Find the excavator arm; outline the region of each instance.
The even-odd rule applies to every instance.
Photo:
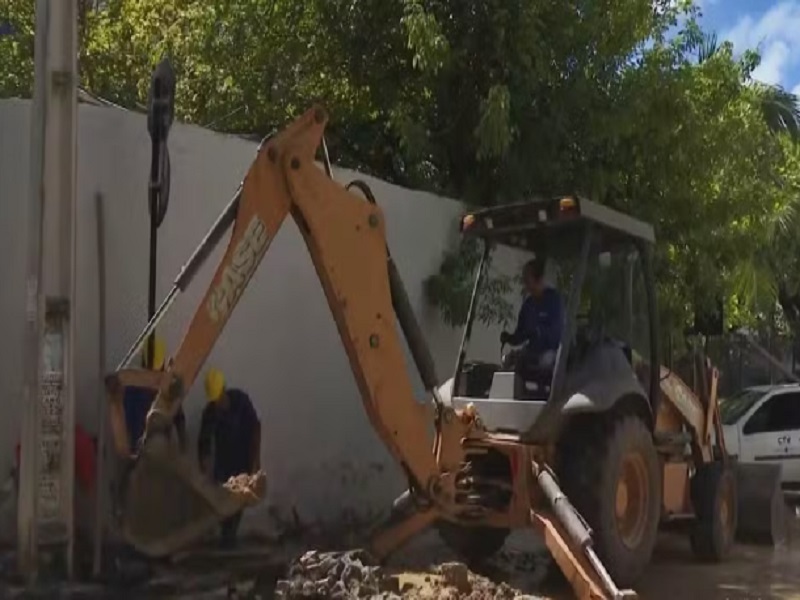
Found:
[[[315,154],[321,142],[327,117],[323,109],[313,108],[261,146],[239,190],[178,277],[165,302],[137,340],[118,371],[106,380],[111,399],[112,428],[120,454],[126,450],[122,392],[130,384],[158,390],[149,414],[137,462],[162,469],[161,479],[138,463],[133,480],[142,490],[128,490],[140,500],[159,496],[157,480],[171,490],[163,494],[174,499],[176,482],[165,480],[191,467],[160,434],[168,432],[171,422],[247,286],[288,215],[293,218],[307,246],[345,348],[370,421],[394,457],[401,464],[415,489],[425,490],[439,477],[436,449],[441,443],[429,433],[434,411],[415,399],[396,322],[388,266],[394,267],[388,254],[384,219],[381,208],[335,183],[315,163]],[[162,374],[126,368],[180,292],[184,289],[232,223],[232,231],[227,249],[177,351]],[[131,508],[126,515],[132,537],[138,537],[140,548],[152,545],[132,532],[144,528],[131,522],[133,512],[152,521],[152,510]],[[211,504],[227,504],[206,493],[203,479],[195,477],[190,486]],[[185,531],[168,544],[159,543],[154,551],[160,554],[185,541],[193,533]],[[236,508],[236,502],[229,502],[224,509],[204,521],[203,529]],[[415,440],[411,445],[401,440]]]

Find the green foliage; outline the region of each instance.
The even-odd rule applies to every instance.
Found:
[[[449,326],[463,326],[466,322],[471,298],[483,250],[482,246],[475,238],[464,238],[457,247],[446,253],[439,272],[425,281],[425,293],[429,300],[441,309],[442,318]],[[485,324],[506,324],[512,319],[514,308],[507,298],[519,283],[517,278],[493,271],[491,255],[484,267],[484,280],[476,309],[476,319]]]
[[[749,78],[760,59],[754,50],[735,57],[730,45],[704,33],[697,22],[699,11],[689,0],[463,1],[441,0],[108,0],[98,11],[81,2],[81,80],[87,90],[131,109],[145,105],[151,69],[163,55],[171,56],[178,79],[176,114],[180,119],[227,132],[266,134],[316,101],[323,101],[332,112],[328,144],[337,162],[399,184],[439,192],[479,206],[518,201],[534,193],[577,192],[654,223],[658,238],[656,263],[663,325],[678,331],[690,321],[695,303],[724,295],[731,324],[750,322],[773,311],[776,301],[800,323],[797,232],[799,115],[796,97],[781,89],[756,83]],[[0,96],[30,95],[32,75],[33,1],[5,0],[0,18],[13,24],[18,34],[0,39]],[[449,253],[426,289],[450,323],[459,323],[466,309],[478,250],[465,244]],[[480,316],[488,322],[507,319],[510,308],[502,304],[513,283],[494,276]]]
[[[17,96],[30,96],[33,84],[34,24],[34,3],[30,0],[5,0],[0,7],[0,22],[8,25],[14,33],[0,37],[0,97]]]

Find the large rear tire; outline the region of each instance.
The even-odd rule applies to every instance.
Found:
[[[593,415],[576,422],[562,444],[559,473],[565,493],[592,529],[595,549],[617,586],[626,587],[634,585],[650,561],[655,543],[660,519],[662,486],[660,467],[650,430],[641,418],[631,413],[606,417]]]
[[[733,545],[737,526],[737,502],[736,479],[733,471],[721,462],[713,462],[699,466],[691,481],[691,496],[695,514],[695,520],[690,536],[690,541],[693,552],[699,559],[712,562],[721,561],[729,552]]]

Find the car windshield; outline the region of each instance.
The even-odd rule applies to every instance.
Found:
[[[733,425],[750,409],[757,400],[764,396],[764,392],[759,390],[751,389],[744,389],[736,394],[721,401],[720,406],[720,412],[721,420],[724,425]]]

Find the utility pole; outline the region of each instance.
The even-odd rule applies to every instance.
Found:
[[[72,576],[74,527],[74,370],[73,365],[75,286],[75,238],[77,131],[77,1],[36,0],[36,18],[34,96],[31,117],[31,152],[27,252],[25,368],[23,392],[24,410],[21,446],[20,486],[18,508],[19,568],[30,584],[35,582],[40,569],[42,552],[61,555],[67,576]]]

